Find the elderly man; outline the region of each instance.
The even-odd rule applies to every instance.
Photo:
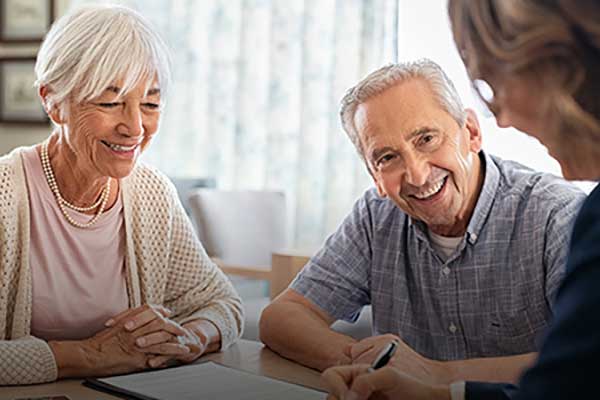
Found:
[[[459,380],[514,381],[535,356],[537,340],[551,316],[553,300],[565,267],[567,238],[584,194],[562,180],[492,156],[482,151],[482,134],[474,111],[464,109],[452,83],[434,62],[424,61],[390,65],[375,71],[348,92],[342,102],[341,118],[345,130],[364,160],[376,186],[359,199],[351,213],[289,287],[263,313],[260,324],[261,340],[281,355],[317,369],[355,362],[370,363],[393,338],[401,343],[390,363],[425,382],[439,383]],[[374,337],[358,341],[329,329],[335,320],[355,321],[363,307],[372,304]]]

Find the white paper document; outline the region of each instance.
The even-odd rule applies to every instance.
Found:
[[[162,370],[90,380],[86,384],[106,390],[119,392],[142,399],[169,400],[199,400],[203,399],[228,400],[238,399],[243,400],[323,400],[327,398],[325,393],[305,387],[237,370],[211,362]]]

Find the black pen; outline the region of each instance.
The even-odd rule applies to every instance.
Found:
[[[373,371],[383,367],[387,364],[394,354],[396,350],[399,343],[395,340],[393,340],[382,350],[376,358],[371,366],[368,370],[369,372],[373,372]]]

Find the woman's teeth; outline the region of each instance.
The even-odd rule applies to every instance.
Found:
[[[137,143],[136,145],[129,146],[125,146],[114,144],[108,142],[104,142],[108,147],[115,151],[120,152],[128,152],[133,150],[137,147]]]
[[[434,184],[431,188],[426,191],[420,193],[414,194],[414,197],[421,200],[425,199],[432,196],[436,194],[440,191],[444,184],[446,180],[446,178],[445,178]]]

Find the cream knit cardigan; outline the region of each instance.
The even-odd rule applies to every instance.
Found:
[[[173,185],[160,172],[139,163],[131,174],[121,181],[126,235],[126,280],[130,308],[146,304],[162,304],[173,311],[173,319],[181,323],[200,318],[214,322],[221,334],[223,350],[240,337],[243,327],[243,312],[240,298],[226,277],[207,255],[194,234],[193,228],[180,203]],[[20,148],[0,158],[0,385],[31,384],[57,380],[57,366],[51,350],[45,341],[30,335],[32,295],[29,257],[30,237],[29,202]],[[97,260],[100,268],[103,260]]]

